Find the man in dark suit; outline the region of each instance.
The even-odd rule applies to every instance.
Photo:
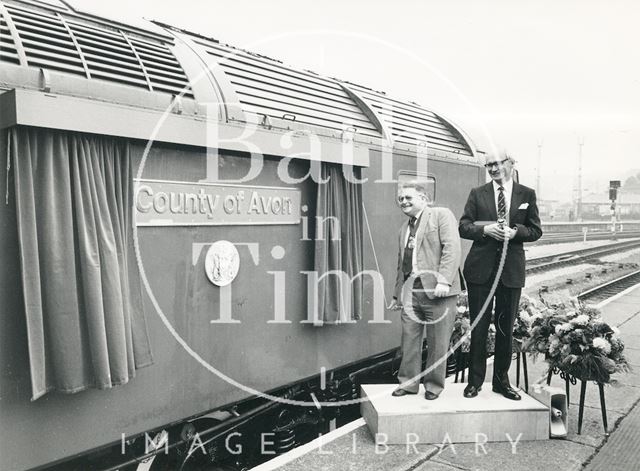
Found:
[[[402,359],[398,376],[400,386],[393,392],[393,396],[403,396],[407,394],[417,394],[421,380],[425,388],[425,399],[436,400],[444,387],[447,355],[456,312],[457,296],[461,290],[459,271],[461,256],[460,238],[456,227],[457,222],[452,212],[448,208],[430,207],[426,189],[421,183],[405,183],[398,189],[398,204],[408,219],[400,228],[398,263],[394,300],[390,309],[402,309]],[[421,371],[422,339],[425,326],[428,348],[425,372]]]
[[[525,283],[525,258],[523,242],[533,242],[541,237],[542,233],[534,189],[516,183],[512,177],[515,160],[504,152],[496,156],[491,155],[486,158],[485,167],[493,181],[471,190],[459,226],[459,232],[462,238],[474,241],[464,265],[464,274],[468,289],[470,316],[472,325],[469,380],[464,392],[464,398],[476,397],[485,379],[486,367],[486,343],[492,311],[495,299],[495,323],[496,337],[492,386],[493,390],[512,400],[519,400],[520,396],[509,384],[508,373],[512,355],[512,331],[520,299],[521,289]]]

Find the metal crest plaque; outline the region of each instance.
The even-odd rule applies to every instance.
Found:
[[[231,242],[224,240],[213,243],[207,252],[205,259],[205,267],[206,275],[212,283],[218,286],[225,286],[231,283],[235,278],[239,270],[239,252]]]

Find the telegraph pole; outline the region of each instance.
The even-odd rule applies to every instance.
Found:
[[[536,184],[536,194],[538,199],[542,198],[541,197],[540,179],[541,175],[541,155],[543,142],[544,141],[540,140],[537,145],[538,149],[537,167]]]
[[[576,218],[577,222],[582,220],[582,150],[584,143],[584,138],[579,136],[578,141],[579,150],[578,161],[578,180],[577,197]]]

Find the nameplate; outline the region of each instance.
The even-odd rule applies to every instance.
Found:
[[[301,191],[295,188],[239,185],[216,183],[184,182],[141,179],[135,181],[135,221],[138,226],[186,226],[299,224],[301,215]]]

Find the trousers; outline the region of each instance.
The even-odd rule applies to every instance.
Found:
[[[457,295],[440,298],[429,299],[424,292],[414,288],[412,296],[412,306],[404,306],[401,313],[402,333],[401,344],[402,358],[398,376],[401,388],[409,392],[418,393],[420,381],[424,384],[425,390],[439,395],[444,388],[446,372],[446,364],[449,351],[449,345],[456,314]],[[422,372],[422,338],[426,329],[427,355],[425,370]]]
[[[521,288],[510,288],[503,285],[500,280],[492,297],[487,304],[486,309],[482,312],[482,308],[490,294],[492,283],[480,284],[468,283],[468,292],[470,319],[472,327],[470,353],[469,384],[478,387],[483,384],[486,372],[487,348],[486,344],[491,317],[495,299],[495,313],[494,318],[495,332],[495,344],[494,365],[492,382],[493,386],[509,386],[508,372],[512,356],[512,333],[521,293]]]

